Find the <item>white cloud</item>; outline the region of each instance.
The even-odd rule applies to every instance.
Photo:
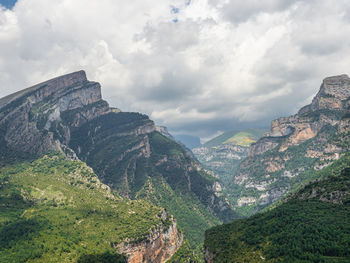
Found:
[[[270,0],[266,1],[248,0],[244,1],[228,0],[146,0],[123,1],[113,0],[64,0],[58,1],[36,0],[19,0],[13,10],[0,9],[0,97],[52,77],[85,68],[90,79],[102,82],[103,96],[113,105],[127,111],[139,111],[150,115],[157,123],[167,125],[171,131],[198,134],[204,138],[223,130],[236,128],[240,125],[260,125],[277,116],[291,114],[310,99],[317,91],[323,77],[347,72],[350,67],[350,31],[349,18],[350,4],[347,0],[291,1]]]

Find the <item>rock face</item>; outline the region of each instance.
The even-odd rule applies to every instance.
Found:
[[[128,263],[146,263],[150,262],[155,263],[160,263],[164,262],[172,256],[178,249],[181,245],[183,240],[183,235],[178,231],[176,223],[173,218],[169,218],[170,224],[168,227],[162,226],[161,228],[154,231],[143,241],[138,243],[128,243],[120,244],[116,245],[118,253],[127,255],[128,259]],[[164,216],[168,218],[168,215]]]
[[[70,126],[80,126],[85,122],[110,111],[107,103],[101,99],[101,89],[98,83],[88,81],[84,72],[80,71],[47,81],[24,90],[0,99],[0,121],[2,145],[4,147],[39,155],[49,150],[58,150],[63,151],[66,147],[62,145],[70,141]],[[72,114],[70,123],[64,121],[66,114]]]
[[[207,248],[205,250],[205,262],[208,263],[214,263],[214,256],[212,252]]]
[[[312,171],[322,169],[341,157],[350,148],[345,139],[349,137],[349,120],[350,80],[347,74],[324,79],[319,91],[310,104],[300,109],[298,113],[289,117],[285,117],[272,121],[270,131],[250,147],[249,157],[242,162],[234,180],[242,188],[240,196],[255,198],[256,202],[248,204],[255,211],[266,205],[279,199],[283,194],[304,182]],[[252,184],[257,191],[252,195],[245,195]],[[262,184],[266,185],[264,189],[258,188]]]
[[[346,75],[325,78],[319,91],[310,104],[301,108],[297,114],[289,117],[285,117],[272,121],[270,133],[268,133],[255,144],[253,144],[250,150],[250,156],[253,156],[261,154],[276,147],[282,142],[279,151],[285,151],[289,146],[298,145],[303,142],[316,136],[322,128],[329,124],[329,125],[334,126],[338,124],[340,120],[339,116],[333,116],[328,113],[334,113],[339,115],[343,115],[347,109],[350,95],[350,78]]]

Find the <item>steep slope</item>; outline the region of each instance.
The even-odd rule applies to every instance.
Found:
[[[330,166],[315,174],[315,177],[325,179],[312,182],[291,195],[275,208],[263,213],[257,214],[247,219],[241,219],[229,224],[215,227],[207,231],[205,243],[206,251],[206,262],[350,262],[350,155],[348,154]]]
[[[155,131],[153,122],[149,120],[147,116],[135,113],[121,113],[117,114],[108,114],[87,123],[72,132],[70,147],[75,150],[80,158],[93,167],[102,180],[123,195],[132,199],[146,199],[166,208],[170,213],[174,214],[190,241],[199,243],[203,238],[201,231],[219,222],[207,208],[212,208],[215,213],[225,216],[225,211],[221,209],[229,210],[224,203],[220,204],[219,198],[213,194],[212,187],[215,179],[201,172],[198,166],[194,161],[179,144]]]
[[[90,167],[80,161],[69,161],[63,155],[55,154],[50,154],[31,162],[23,162],[3,167],[0,172],[0,262],[98,262],[90,260],[96,259],[100,262],[126,262],[126,257],[120,254],[128,255],[128,262],[163,262],[176,252],[182,241],[182,236],[177,230],[175,220],[162,209],[144,201],[131,201],[112,194],[109,187],[101,183]]]
[[[84,72],[80,71],[50,80],[6,97],[0,100],[0,144],[1,148],[0,159],[1,163],[5,164],[16,160],[20,157],[26,158],[38,156],[50,150],[59,151],[72,159],[81,159],[94,169],[99,178],[122,196],[132,199],[144,198],[162,206],[173,213],[184,233],[193,245],[203,240],[203,231],[207,228],[216,224],[221,220],[231,220],[235,215],[224,200],[217,196],[213,190],[215,179],[201,171],[198,165],[186,149],[171,139],[159,133],[154,124],[147,116],[137,113],[127,113],[111,107],[102,99],[101,90],[99,83],[88,81]],[[179,199],[169,199],[169,193]],[[189,226],[194,222],[190,233]]]
[[[250,151],[250,156],[242,162],[231,186],[233,190],[232,195],[237,197],[236,209],[244,210],[246,215],[251,214],[276,201],[287,192],[292,190],[311,179],[315,170],[320,170],[339,158],[350,149],[349,145],[350,125],[348,112],[350,103],[350,79],[345,75],[326,78],[323,82],[320,89],[311,104],[304,107],[295,115],[285,118],[281,118],[272,122],[270,132],[251,146]]]

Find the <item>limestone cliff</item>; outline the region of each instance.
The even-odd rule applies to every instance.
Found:
[[[184,214],[192,213],[195,223],[192,229],[185,229],[184,233],[190,241],[201,238],[203,226],[209,227],[219,222],[219,218],[223,220],[231,220],[234,215],[233,211],[223,199],[215,195],[213,188],[216,180],[200,170],[198,163],[186,149],[173,140],[161,134],[166,132],[166,128],[158,129],[149,117],[140,113],[122,112],[118,109],[109,107],[108,103],[102,99],[100,83],[87,80],[85,71],[78,71],[42,83],[0,99],[0,163],[18,160],[24,154],[23,158],[40,156],[48,151],[59,151],[72,159],[79,159],[87,163],[94,171],[102,181],[125,198],[136,199],[147,199],[154,203],[167,209],[176,217],[178,223],[182,228],[189,225],[188,218]],[[167,200],[170,193],[180,198],[181,202],[172,198]],[[157,188],[153,185],[162,182],[162,189]],[[150,197],[149,191],[150,187],[155,188]]]
[[[143,241],[139,242],[125,242],[121,244],[114,244],[118,252],[119,253],[127,255],[128,263],[146,263],[150,262],[155,263],[162,263],[169,259],[178,250],[182,243],[183,239],[183,235],[178,231],[176,221],[166,213],[163,214],[163,219],[168,221],[168,225],[163,225],[159,228],[153,231]]]
[[[250,147],[250,156],[241,163],[239,170],[234,179],[234,184],[239,185],[241,198],[252,201],[245,204],[251,207],[253,212],[268,204],[275,202],[285,193],[309,179],[309,175],[314,170],[319,170],[329,165],[335,160],[339,159],[350,147],[347,142],[350,130],[349,122],[350,78],[345,74],[324,79],[319,91],[310,104],[300,109],[297,114],[272,121],[270,131]]]
[[[350,78],[346,75],[341,75],[339,76],[329,77],[324,79],[319,91],[313,99],[311,104],[301,108],[297,114],[289,117],[285,117],[272,121],[270,132],[267,134],[255,144],[252,145],[250,151],[250,156],[258,155],[279,146],[279,151],[285,151],[288,147],[299,144],[309,139],[313,138],[327,125],[336,126],[347,109],[350,95]]]
[[[110,111],[107,103],[101,99],[101,89],[99,83],[88,81],[84,71],[80,71],[53,79],[0,99],[0,121],[2,146],[19,151],[27,152],[31,154],[39,155],[49,150],[58,150],[62,151],[67,148],[64,144],[70,141],[70,126],[79,126],[85,122]],[[64,121],[68,114],[71,115],[69,121]]]

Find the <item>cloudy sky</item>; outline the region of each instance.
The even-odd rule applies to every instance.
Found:
[[[350,1],[340,0],[157,0],[20,0],[11,8],[12,0],[0,0],[0,90],[0,97],[53,77],[81,69],[86,70],[89,79],[99,81],[102,85],[103,96],[112,105],[126,111],[139,111],[147,114],[160,125],[165,125],[175,134],[191,134],[206,138],[221,131],[246,127],[268,126],[273,118],[293,114],[302,106],[310,102],[324,77],[350,72]]]

